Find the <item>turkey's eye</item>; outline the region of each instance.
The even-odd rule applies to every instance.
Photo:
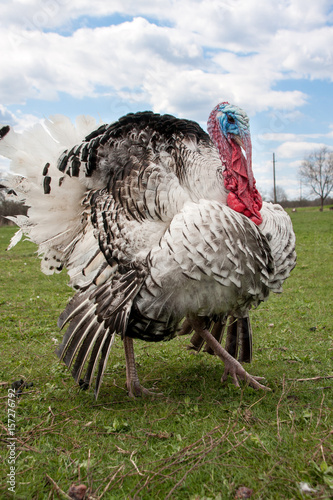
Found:
[[[228,123],[233,124],[235,123],[235,120],[233,116],[231,115],[227,115],[227,117]]]

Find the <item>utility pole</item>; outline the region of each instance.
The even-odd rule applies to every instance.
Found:
[[[273,184],[274,190],[273,188],[274,196],[274,203],[277,203],[276,188],[276,182],[275,165],[275,153],[273,153]]]

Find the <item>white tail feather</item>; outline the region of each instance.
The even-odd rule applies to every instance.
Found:
[[[82,203],[87,187],[80,178],[72,178],[63,174],[57,167],[58,159],[63,151],[81,143],[83,139],[97,127],[95,119],[90,117],[80,116],[76,119],[75,126],[67,117],[56,115],[51,117],[42,124],[37,124],[21,134],[15,132],[11,129],[0,141],[0,154],[11,160],[10,168],[12,173],[8,180],[8,184],[14,189],[18,196],[28,207],[28,217],[20,216],[13,219],[21,228],[20,232],[11,240],[10,249],[21,239],[23,233],[32,241],[38,245],[38,254],[44,256],[42,263],[42,271],[47,274],[60,271],[65,263],[69,271],[74,268],[83,268],[98,248],[97,242],[93,236],[93,227],[88,227],[89,231],[84,231],[87,225],[82,216],[83,209]],[[45,195],[43,184],[44,178],[43,171],[46,167],[47,175],[51,177],[51,192]]]
[[[16,232],[12,238],[11,238],[9,246],[7,248],[8,251],[12,248],[21,240],[23,235],[23,232],[20,228],[20,230]]]

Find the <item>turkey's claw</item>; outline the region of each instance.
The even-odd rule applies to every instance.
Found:
[[[133,398],[137,397],[148,396],[161,396],[164,394],[162,393],[152,392],[155,390],[149,390],[144,387],[140,384],[139,380],[128,382],[126,383],[129,397],[133,397]]]
[[[235,364],[224,360],[225,366],[224,372],[221,379],[221,382],[224,383],[227,381],[229,375],[231,376],[233,385],[235,385],[238,389],[240,386],[238,379],[242,380],[255,389],[272,390],[259,382],[260,381],[264,380],[264,377],[254,376],[250,375],[242,366],[237,360]]]

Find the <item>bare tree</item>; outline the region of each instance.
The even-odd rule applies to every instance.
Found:
[[[333,152],[326,147],[323,147],[314,151],[305,158],[299,170],[299,176],[302,183],[310,188],[313,193],[319,196],[321,204],[321,210],[323,210],[324,201],[329,195],[333,188]]]
[[[277,203],[284,202],[288,200],[288,197],[285,190],[280,186],[276,186],[275,192],[276,196],[276,201]],[[269,193],[269,199],[272,201],[274,201],[274,189],[273,187]]]

